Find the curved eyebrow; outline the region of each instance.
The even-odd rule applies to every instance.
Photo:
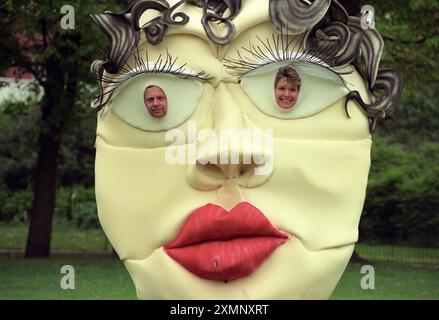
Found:
[[[201,23],[208,38],[214,43],[220,45],[225,45],[231,42],[236,36],[236,29],[232,21],[241,11],[242,4],[242,0],[181,0],[171,6],[166,0],[138,0],[130,5],[127,9],[121,12],[113,12],[107,11],[103,13],[93,14],[89,15],[97,25],[108,37],[110,41],[110,49],[107,54],[106,61],[97,60],[92,63],[92,73],[98,72],[99,69],[103,69],[109,73],[117,74],[128,57],[139,43],[140,33],[144,33],[149,44],[154,45],[158,45],[163,41],[167,34],[169,26],[175,27],[185,25],[189,22],[190,18],[185,12],[181,11],[174,13],[176,9],[183,5],[191,5],[202,9],[202,15]],[[215,33],[210,26],[209,22],[215,22],[219,24],[224,24],[227,28],[227,34],[219,36]],[[153,8],[156,12],[160,12],[158,16],[140,25],[140,19],[144,12]]]

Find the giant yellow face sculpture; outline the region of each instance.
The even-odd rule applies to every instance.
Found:
[[[124,13],[93,15],[94,20],[110,36],[112,46],[106,62],[96,61],[91,68],[102,84],[101,95],[93,103],[99,111],[96,144],[96,193],[99,218],[105,232],[133,279],[139,299],[324,299],[329,297],[345,269],[358,238],[358,225],[362,210],[370,165],[371,129],[377,119],[388,113],[400,94],[400,78],[394,70],[377,70],[382,43],[376,30],[361,30],[359,19],[350,17],[336,1],[172,1],[138,1]],[[301,80],[300,94],[293,108],[281,108],[277,105],[273,83],[279,69],[288,65],[298,72]],[[144,93],[148,86],[159,86],[167,100],[167,113],[157,118],[145,106]],[[365,69],[356,61],[360,46],[365,56]],[[285,14],[287,2],[299,14]],[[385,96],[376,96],[375,89],[384,89]]]

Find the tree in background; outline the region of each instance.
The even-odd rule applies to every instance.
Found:
[[[60,0],[46,1],[15,1],[8,0],[0,3],[0,69],[4,70],[10,67],[16,67],[25,72],[31,73],[38,84],[45,92],[40,104],[40,113],[38,125],[38,157],[33,186],[34,192],[32,208],[30,212],[31,217],[25,257],[49,257],[52,221],[54,209],[58,162],[58,157],[62,141],[62,133],[70,125],[74,125],[79,108],[85,108],[80,98],[80,92],[86,91],[87,83],[95,82],[89,74],[90,61],[103,56],[104,53],[97,49],[97,44],[105,41],[101,32],[97,32],[89,16],[93,12],[101,12],[109,8],[113,10],[122,9],[116,1],[68,1],[75,10],[75,28],[64,30],[59,23],[64,15],[59,12],[66,2]]]
[[[381,121],[377,131],[379,134],[392,135],[392,140],[399,143],[408,143],[415,147],[419,144],[419,140],[439,141],[439,109],[437,105],[439,98],[439,60],[436,55],[439,50],[439,2],[434,0],[383,1],[373,0],[362,0],[361,5],[369,4],[375,8],[375,14],[376,26],[379,30],[385,42],[382,64],[391,67],[396,67],[402,72],[404,80],[404,90],[400,105],[395,112],[395,117],[391,117],[385,121]]]
[[[439,62],[437,58],[437,52],[439,48],[439,3],[435,0],[411,0],[402,2],[398,1],[390,1],[362,0],[362,4],[369,4],[375,7],[375,13],[376,25],[384,39],[385,43],[385,50],[383,59],[388,63],[398,66],[404,74],[406,81],[418,88],[429,86],[431,80],[437,84],[439,80]]]
[[[439,89],[439,61],[436,56],[439,49],[439,2],[434,0],[383,1],[372,0],[362,0],[361,5],[371,4],[375,9],[375,17],[376,25],[385,42],[382,62],[385,66],[398,68],[402,72],[404,80],[404,91],[399,106],[389,118],[380,122],[374,135],[374,146],[372,150],[372,163],[364,212],[360,226],[360,234],[367,243],[394,243],[427,246],[437,246],[439,242],[437,231],[439,227],[439,192],[437,186],[439,174]]]

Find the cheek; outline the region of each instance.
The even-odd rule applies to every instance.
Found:
[[[358,141],[342,141],[275,139],[273,149],[274,173],[266,183],[258,188],[242,190],[246,199],[264,212],[275,225],[300,239],[308,250],[319,250],[331,247],[339,247],[355,242],[358,235],[358,225],[364,201],[370,164],[370,155],[371,141],[367,139]]]
[[[165,160],[166,148],[144,149],[121,148],[109,145],[102,139],[98,137],[96,141],[96,177],[95,186],[99,220],[109,240],[118,253],[121,259],[142,259],[148,257],[151,253],[173,239],[187,216],[192,210],[209,202],[214,192],[200,192],[190,187],[186,181],[187,165],[168,164]]]

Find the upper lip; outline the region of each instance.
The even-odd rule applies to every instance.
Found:
[[[264,237],[289,238],[288,234],[276,228],[260,210],[247,202],[241,202],[228,212],[220,206],[209,203],[193,211],[184,224],[180,232],[174,240],[165,245],[165,249],[174,249],[208,241],[215,241],[220,240],[224,241],[236,238],[245,237]]]

